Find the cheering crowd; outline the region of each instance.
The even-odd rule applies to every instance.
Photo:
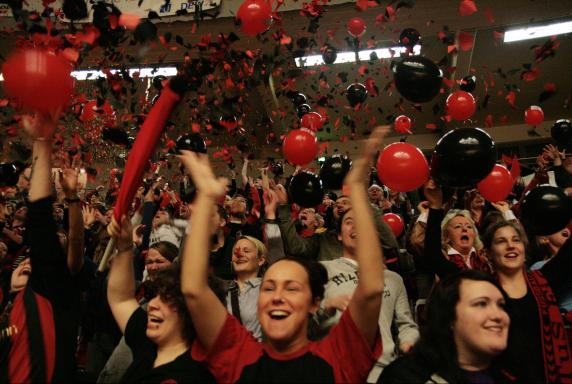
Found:
[[[512,382],[541,383],[572,382],[572,361],[568,336],[572,293],[570,224],[550,235],[536,235],[519,220],[519,202],[526,191],[516,185],[508,200],[489,204],[475,189],[447,191],[431,179],[420,190],[405,194],[392,191],[370,176],[371,162],[383,145],[387,127],[375,129],[345,179],[343,193],[331,190],[317,207],[300,207],[288,200],[287,178],[271,178],[265,169],[260,180],[249,179],[245,165],[242,181],[216,177],[206,155],[184,150],[176,157],[185,175],[178,184],[150,172],[138,190],[128,214],[116,219],[112,211],[118,183],[88,191],[78,186],[79,168],[63,168],[53,177],[52,140],[57,119],[38,115],[23,124],[34,142],[30,177],[23,173],[17,187],[5,188],[1,210],[0,382],[108,383],[123,382],[198,382],[497,383]],[[559,189],[571,190],[572,160],[550,144],[539,159],[539,168],[528,189],[543,181],[547,170],[554,170]],[[401,215],[406,227],[402,233],[394,233],[382,216],[391,212]]]

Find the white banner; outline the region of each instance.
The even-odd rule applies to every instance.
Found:
[[[186,11],[191,14],[194,13],[197,6],[202,3],[202,11],[208,11],[220,7],[221,0],[149,0],[142,0],[139,7],[139,0],[109,0],[108,3],[113,3],[121,12],[135,15],[141,18],[147,18],[149,11],[154,11],[161,17],[169,17],[176,16],[178,11]],[[24,2],[24,9],[38,11],[40,14],[44,8],[42,4],[42,0],[28,0]],[[10,7],[6,4],[0,4],[0,17],[13,17]],[[78,22],[91,22],[92,18],[92,10],[88,0],[87,0],[88,12],[88,17]],[[50,5],[54,10],[59,10],[63,4],[63,0],[57,0]],[[70,22],[63,17],[63,12],[57,12],[62,14],[62,21]]]

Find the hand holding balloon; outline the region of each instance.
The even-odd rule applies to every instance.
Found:
[[[60,114],[61,110],[59,109],[55,112],[51,113],[42,113],[38,112],[33,115],[23,115],[21,122],[23,128],[33,139],[50,139],[53,137]]]
[[[347,175],[343,183],[351,189],[356,186],[364,186],[368,180],[369,165],[371,160],[376,153],[378,149],[382,144],[386,135],[390,131],[390,126],[378,126],[371,134],[369,138],[365,142],[362,155],[359,159],[353,161],[351,170]]]
[[[427,199],[429,203],[429,207],[435,209],[442,209],[442,204],[443,196],[441,188],[434,179],[430,179],[425,183],[424,188],[424,194]]]

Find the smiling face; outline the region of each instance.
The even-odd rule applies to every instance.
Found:
[[[463,216],[455,216],[447,223],[447,234],[448,244],[457,251],[462,254],[468,254],[474,245],[475,241],[476,235],[473,223]]]
[[[456,319],[453,325],[453,334],[458,354],[459,363],[466,363],[479,364],[486,363],[506,349],[510,319],[505,309],[505,300],[500,290],[488,281],[462,280],[459,289],[459,301],[456,306]]]
[[[12,273],[11,278],[10,292],[16,292],[21,290],[26,287],[27,283],[28,283],[29,277],[32,271],[32,267],[31,265],[30,258],[26,258],[16,267]]]
[[[236,242],[233,248],[232,263],[234,270],[237,274],[253,274],[257,273],[260,267],[264,262],[264,258],[259,255],[256,246],[250,240],[242,238]]]
[[[521,236],[513,226],[504,226],[497,229],[493,236],[490,248],[488,251],[490,258],[496,271],[500,273],[510,273],[524,269],[525,257],[525,247]]]
[[[307,326],[309,314],[315,313],[319,305],[319,300],[313,300],[308,274],[303,266],[294,261],[284,260],[275,263],[266,271],[261,287],[258,302],[258,318],[264,333],[269,343],[277,350],[287,350],[293,346],[303,346],[307,341]]]
[[[316,213],[314,209],[312,208],[305,208],[300,211],[298,218],[305,228],[313,230],[317,227]]]
[[[175,306],[165,301],[159,296],[156,296],[150,300],[147,311],[148,315],[148,319],[146,332],[146,336],[155,344],[160,346],[169,344],[170,343],[177,343],[183,341],[183,320]]]
[[[338,198],[335,203],[335,207],[333,211],[335,219],[339,220],[342,215],[351,208],[351,203],[349,198],[344,196],[343,196],[339,198]]]
[[[340,233],[338,234],[338,238],[342,243],[343,248],[344,252],[344,256],[352,256],[355,252],[356,243],[357,235],[355,230],[354,221],[354,217],[353,212],[354,211],[350,210],[343,216]]]

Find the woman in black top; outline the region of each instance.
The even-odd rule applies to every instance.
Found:
[[[133,362],[123,377],[121,382],[162,382],[166,381],[186,383],[193,382],[214,382],[213,378],[207,370],[191,358],[191,346],[195,336],[191,318],[186,308],[180,289],[180,273],[177,267],[170,267],[156,273],[153,284],[156,289],[147,286],[147,293],[150,298],[146,312],[140,308],[135,296],[135,280],[133,264],[132,227],[129,220],[124,216],[120,227],[114,218],[108,229],[110,235],[117,238],[118,253],[113,259],[108,281],[108,299],[113,315],[133,352]]]
[[[556,255],[539,270],[527,272],[525,262],[525,244],[522,229],[512,222],[501,221],[488,228],[483,239],[484,246],[497,279],[509,297],[507,309],[511,318],[511,327],[509,335],[509,344],[504,357],[504,366],[517,376],[521,381],[538,383],[545,382],[572,382],[572,359],[563,323],[554,293],[559,293],[566,283],[572,268],[572,241],[568,240]],[[440,251],[440,223],[443,217],[441,189],[431,180],[425,185],[425,194],[430,204],[430,209],[425,240],[425,254],[427,266],[442,278],[458,271],[459,267],[443,258]]]
[[[513,381],[512,376],[498,369],[492,360],[506,348],[510,320],[505,308],[507,296],[492,276],[476,270],[465,270],[452,275],[441,281],[433,290],[427,306],[427,320],[421,334],[421,338],[412,353],[400,358],[385,368],[377,382],[386,384],[401,383],[496,383]]]

